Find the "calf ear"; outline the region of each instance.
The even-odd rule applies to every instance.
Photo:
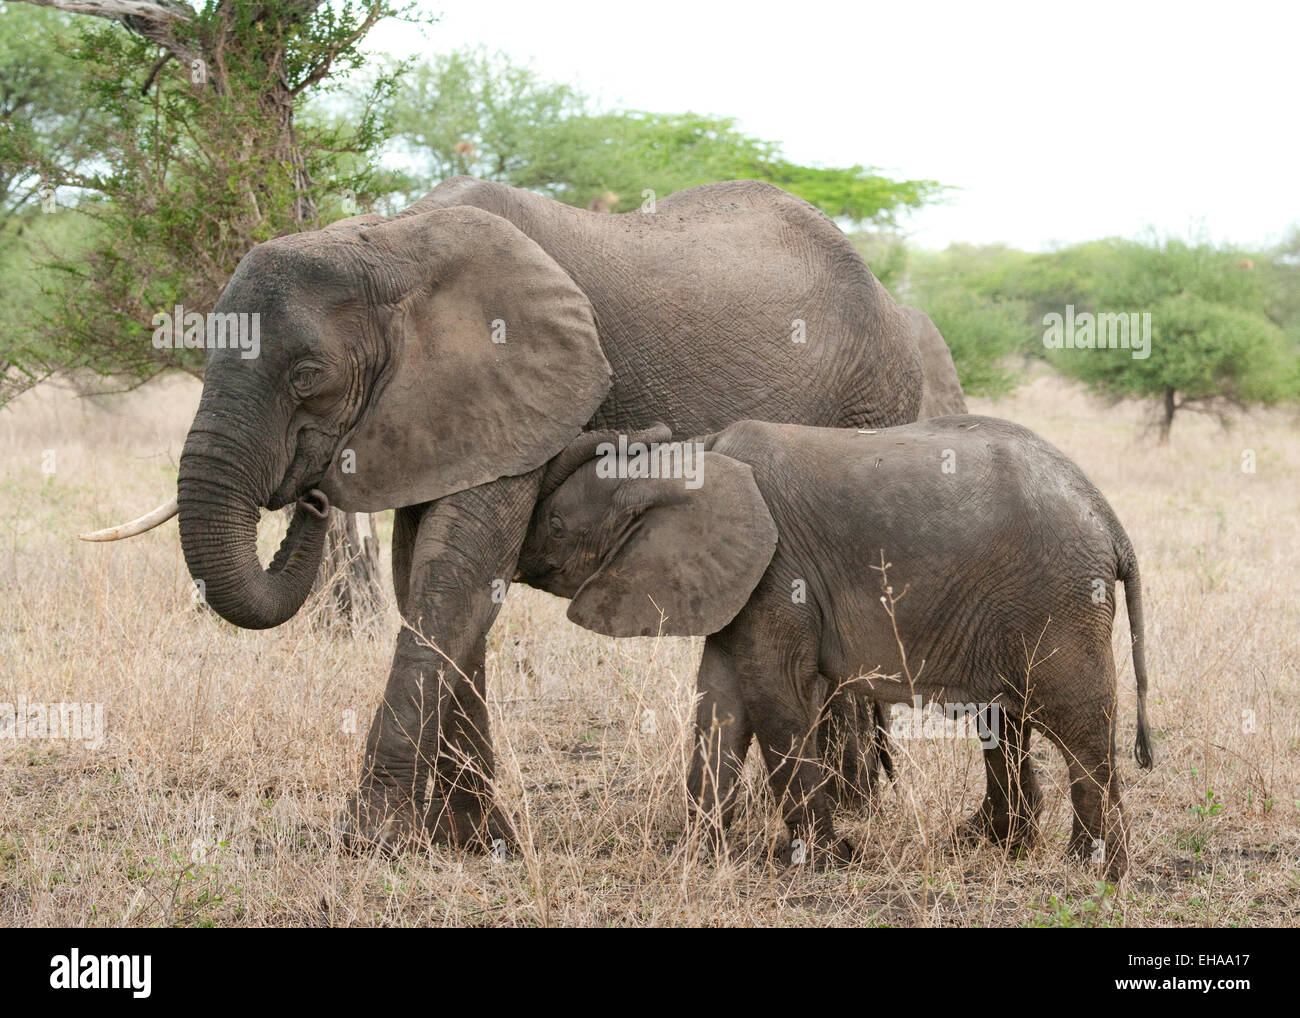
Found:
[[[614,495],[615,526],[625,528],[616,545],[574,596],[567,617],[585,628],[613,637],[707,635],[722,629],[736,616],[767,569],[778,541],[776,528],[748,465],[711,451],[701,456],[700,486],[691,490],[683,479],[625,479]]]

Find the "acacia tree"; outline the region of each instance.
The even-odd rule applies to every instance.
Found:
[[[1288,389],[1288,375],[1293,372],[1280,330],[1260,313],[1210,301],[1185,291],[1161,299],[1153,305],[1150,357],[1132,360],[1126,351],[1090,351],[1091,355],[1072,358],[1069,371],[1104,395],[1154,398],[1160,404],[1159,441],[1167,443],[1176,412],[1186,410],[1212,414],[1226,426],[1229,412],[1252,404],[1269,405],[1296,395]]]
[[[322,225],[322,207],[348,215],[391,186],[374,168],[385,136],[380,110],[393,91],[400,67],[375,77],[356,116],[347,123],[312,114],[310,104],[338,86],[338,75],[362,64],[360,42],[381,18],[404,15],[411,5],[390,0],[257,0],[209,0],[196,8],[178,0],[29,0],[43,6],[97,18],[80,19],[71,58],[80,78],[79,102],[97,113],[79,134],[94,160],[69,159],[67,149],[32,130],[9,130],[0,137],[0,161],[25,173],[93,223],[88,243],[47,264],[49,303],[27,357],[138,384],[171,369],[202,376],[201,350],[157,349],[151,341],[155,314],[178,304],[201,314],[210,311],[243,254],[261,240]],[[360,602],[377,602],[377,554],[371,524],[334,513],[323,569],[340,612],[350,616]]]
[[[1226,426],[1231,411],[1295,399],[1295,354],[1280,328],[1268,318],[1264,284],[1255,259],[1242,251],[1205,242],[1149,239],[1145,241],[1101,241],[1044,257],[1068,268],[1078,309],[1099,313],[1150,313],[1149,347],[1144,357],[1126,349],[1056,350],[1050,360],[1106,397],[1138,397],[1156,402],[1159,440],[1167,443],[1176,413],[1184,410],[1211,414]]]
[[[1148,400],[1160,439],[1167,442],[1176,416],[1184,411],[1210,414],[1226,424],[1234,410],[1300,398],[1300,237],[1299,233],[1273,251],[1252,253],[1201,241],[1148,237],[1138,240],[1110,238],[1076,244],[1054,251],[1031,253],[999,246],[952,245],[945,252],[909,254],[910,299],[929,312],[949,342],[964,386],[998,365],[986,355],[982,365],[972,363],[963,347],[973,333],[981,349],[996,355],[1017,350],[1027,357],[1042,358],[1104,397]],[[1057,331],[1068,311],[1072,321],[1089,321],[1070,344]]]
[[[410,86],[397,95],[392,123],[394,132],[428,168],[432,181],[456,173],[466,173],[537,191],[572,205],[619,212],[637,208],[650,196],[661,197],[682,189],[714,181],[757,178],[781,186],[844,222],[889,225],[900,211],[919,207],[944,191],[934,180],[897,181],[862,166],[831,168],[801,166],[785,159],[779,145],[740,132],[734,118],[600,109],[572,86],[547,80],[528,67],[480,48],[447,53],[413,69]]]
[[[565,118],[581,112],[585,100],[577,90],[565,84],[548,81],[531,68],[479,47],[458,49],[413,66],[403,78],[403,86],[394,103],[390,124],[394,135],[422,163],[429,182],[460,174],[513,183],[516,174],[538,158],[539,148]]]

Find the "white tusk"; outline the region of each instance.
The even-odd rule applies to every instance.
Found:
[[[80,540],[94,542],[107,542],[133,537],[152,529],[176,515],[178,511],[178,503],[175,497],[151,511],[132,521],[113,527],[79,535]]]

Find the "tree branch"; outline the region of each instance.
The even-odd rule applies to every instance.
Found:
[[[22,0],[38,6],[54,8],[61,11],[121,20],[125,18],[138,18],[161,23],[193,20],[195,11],[181,0]]]
[[[290,88],[290,94],[295,97],[311,86],[328,76],[332,68],[332,62],[341,50],[352,45],[365,36],[378,21],[387,15],[387,4],[382,0],[374,0],[365,18],[353,33],[332,45],[326,54],[304,77],[297,85]]]
[[[159,45],[188,67],[197,54],[175,36],[171,26],[180,22],[191,22],[195,17],[195,10],[182,0],[22,0],[32,4],[71,13],[100,17],[119,21],[129,30]]]

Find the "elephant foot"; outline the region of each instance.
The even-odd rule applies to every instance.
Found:
[[[1121,839],[1111,838],[1104,841],[1085,833],[1074,832],[1066,852],[1066,859],[1079,863],[1098,867],[1106,880],[1112,883],[1117,883],[1127,870],[1128,865],[1126,849]]]
[[[986,803],[969,817],[957,824],[952,833],[951,840],[953,847],[957,849],[970,847],[986,841],[1001,846],[1011,853],[1018,854],[1029,850],[1037,842],[1037,825],[1032,819],[994,812]]]
[[[781,841],[773,848],[772,859],[775,864],[783,868],[807,866],[820,870],[836,868],[851,862],[855,853],[855,847],[850,839],[834,836],[828,841],[810,841],[800,838],[795,838]]]
[[[863,809],[869,806],[873,798],[873,790],[869,781],[864,784],[859,773],[848,774],[838,771],[830,774],[823,790],[834,808],[845,811]]]
[[[424,814],[423,828],[430,841],[466,851],[489,854],[502,859],[519,850],[519,840],[511,824],[495,804],[488,802],[485,809],[482,799],[476,796],[454,803],[446,798],[435,796],[430,798]]]
[[[417,808],[409,793],[385,786],[377,786],[368,791],[362,790],[350,797],[344,808],[339,825],[339,832],[345,850],[354,853],[377,851],[385,855],[395,855],[404,850],[419,833],[420,827],[416,820]]]

